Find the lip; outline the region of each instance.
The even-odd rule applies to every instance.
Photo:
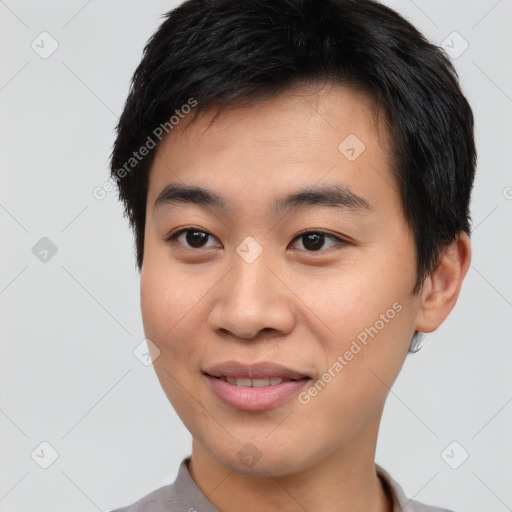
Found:
[[[234,361],[227,361],[212,366],[205,369],[203,373],[213,377],[233,377],[250,378],[252,379],[278,377],[289,380],[299,380],[309,376],[301,372],[278,364],[267,362],[263,362],[252,364],[245,364]]]
[[[312,378],[296,370],[272,363],[261,363],[246,365],[233,361],[228,361],[208,368],[203,373],[215,395],[225,404],[237,410],[254,411],[263,411],[277,406],[298,393]],[[225,381],[222,377],[259,379],[268,378],[282,378],[283,382],[269,386],[253,387],[238,386]]]

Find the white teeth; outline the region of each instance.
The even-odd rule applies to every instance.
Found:
[[[252,379],[252,387],[261,387],[268,386],[270,385],[270,381],[269,379],[261,378],[259,379]]]
[[[228,383],[242,387],[262,387],[279,384],[284,380],[278,377],[269,378],[261,378],[255,379],[243,378],[223,377]]]

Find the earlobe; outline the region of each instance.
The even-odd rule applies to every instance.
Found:
[[[456,240],[442,250],[440,256],[438,266],[425,280],[420,295],[420,304],[415,329],[421,332],[432,332],[438,328],[452,310],[458,298],[463,281],[468,271],[471,259],[471,241],[466,233],[460,232]]]

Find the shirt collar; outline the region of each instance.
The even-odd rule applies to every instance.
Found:
[[[219,512],[207,499],[195,483],[192,478],[188,469],[188,464],[191,457],[187,457],[181,462],[176,479],[173,485],[176,501],[176,505],[182,505],[176,510],[187,512],[194,509],[198,512]],[[393,512],[408,512],[410,500],[407,499],[403,490],[397,482],[380,466],[376,464],[376,468],[377,474],[381,481],[385,491],[391,502]]]
[[[376,464],[376,468],[377,474],[380,479],[384,489],[392,504],[392,512],[406,512],[410,509],[407,506],[409,501],[406,497],[404,492],[400,485],[380,466]]]

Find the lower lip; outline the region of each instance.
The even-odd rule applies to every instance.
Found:
[[[235,409],[250,411],[259,411],[271,408],[279,404],[297,393],[311,380],[307,378],[295,381],[285,381],[279,384],[260,387],[244,387],[231,384],[224,380],[206,375],[215,394],[225,403]]]

